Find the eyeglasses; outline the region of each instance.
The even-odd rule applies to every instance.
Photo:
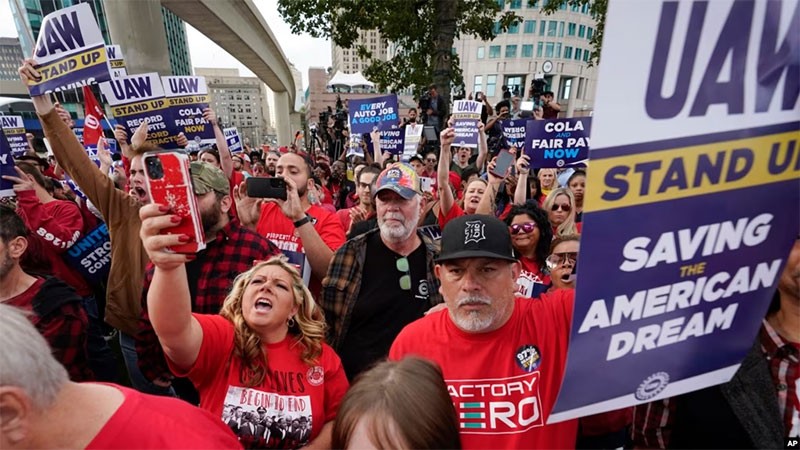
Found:
[[[563,264],[568,264],[566,263],[574,264],[577,262],[578,252],[569,252],[565,253],[553,253],[546,259],[546,263],[549,269],[552,270]]]
[[[553,212],[557,211],[560,209],[565,212],[570,212],[571,208],[572,207],[568,204],[553,204],[551,208]]]
[[[399,284],[402,290],[411,290],[411,279],[408,259],[405,256],[396,260],[396,267],[399,272],[404,273],[399,280]]]
[[[536,222],[527,222],[529,223],[514,224],[509,227],[512,235],[523,233],[529,233],[533,231],[536,227]]]

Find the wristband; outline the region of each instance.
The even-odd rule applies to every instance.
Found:
[[[298,220],[293,222],[293,224],[295,228],[299,228],[307,223],[311,222],[311,218],[307,213],[304,217]]]

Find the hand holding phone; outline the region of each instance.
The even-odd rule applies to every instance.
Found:
[[[513,165],[515,158],[513,154],[506,149],[502,149],[498,154],[496,158],[495,164],[493,170],[490,172],[495,176],[499,178],[505,178],[508,172],[509,168]]]
[[[260,177],[251,177],[246,179],[246,184],[247,194],[249,197],[260,198],[272,198],[286,200],[287,198],[287,191],[286,182],[283,178],[277,177],[268,178]]]
[[[169,208],[169,213],[172,214],[174,226],[161,229],[160,234],[167,235],[180,235],[189,236],[185,243],[167,248],[167,251],[178,253],[195,253],[205,248],[204,232],[196,197],[194,192],[189,157],[184,153],[173,151],[146,152],[143,156],[146,183],[153,203]]]

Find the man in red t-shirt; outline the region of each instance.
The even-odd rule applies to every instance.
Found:
[[[312,175],[312,163],[308,158],[296,153],[286,153],[281,156],[276,167],[276,176],[285,179],[287,190],[287,199],[258,199],[249,197],[240,189],[234,189],[239,218],[243,226],[253,229],[277,245],[288,258],[300,271],[304,280],[316,297],[320,291],[320,282],[326,274],[333,254],[345,241],[344,229],[336,214],[309,202],[308,191],[315,186]]]
[[[496,217],[484,215],[465,215],[449,221],[442,234],[442,247],[435,269],[447,308],[428,315],[404,328],[393,343],[388,358],[398,360],[408,355],[415,355],[434,361],[440,366],[457,412],[463,448],[575,448],[578,420],[545,425],[558,393],[564,373],[573,304],[573,291],[560,290],[542,295],[538,301],[515,297],[516,283],[521,267],[514,256],[508,227]]]
[[[0,426],[0,449],[44,449],[67,448],[102,449],[115,448],[145,448],[176,449],[181,448],[226,449],[242,448],[240,444],[225,424],[209,413],[180,400],[142,394],[134,390],[110,384],[78,383],[69,381],[66,371],[51,354],[47,344],[19,309],[0,303],[0,349],[0,393],[3,414]]]

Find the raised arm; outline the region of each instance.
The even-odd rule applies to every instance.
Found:
[[[223,130],[220,128],[216,114],[210,107],[203,110],[203,118],[210,123],[214,131],[215,139],[220,160],[220,165],[223,172],[228,179],[230,179],[234,170],[232,156],[226,141]]]
[[[476,214],[481,214],[494,215],[495,199],[500,186],[505,177],[498,177],[492,173],[496,163],[496,156],[489,164],[487,172],[488,180],[488,185],[476,209]],[[506,176],[510,171],[510,166],[506,173]]]
[[[452,158],[451,147],[455,134],[454,128],[445,128],[440,134],[440,141],[441,145],[437,171],[437,179],[440,203],[440,211],[441,215],[446,217],[449,212],[455,203],[455,199],[452,191],[449,186],[449,175],[450,165]]]
[[[479,121],[478,123],[479,137],[479,149],[477,158],[476,162],[476,166],[481,173],[485,170],[485,165],[488,154],[488,140],[487,136],[485,132],[485,127],[483,123]]]
[[[383,166],[383,157],[381,149],[380,140],[380,132],[374,129],[370,134],[371,139],[373,146],[373,161]]]
[[[518,177],[517,183],[514,195],[514,204],[524,204],[527,200],[527,194],[526,190],[528,183],[528,179],[530,171],[529,155],[524,154],[517,159],[516,166]]]
[[[140,235],[147,253],[155,267],[153,278],[148,290],[147,303],[149,318],[166,355],[176,367],[182,370],[190,370],[198,357],[203,337],[202,328],[192,315],[190,294],[185,266],[195,256],[167,252],[165,248],[182,243],[186,236],[182,235],[162,235],[158,233],[163,229],[173,226],[172,218],[177,216],[171,215],[167,205],[149,204],[140,209],[141,226]]]

